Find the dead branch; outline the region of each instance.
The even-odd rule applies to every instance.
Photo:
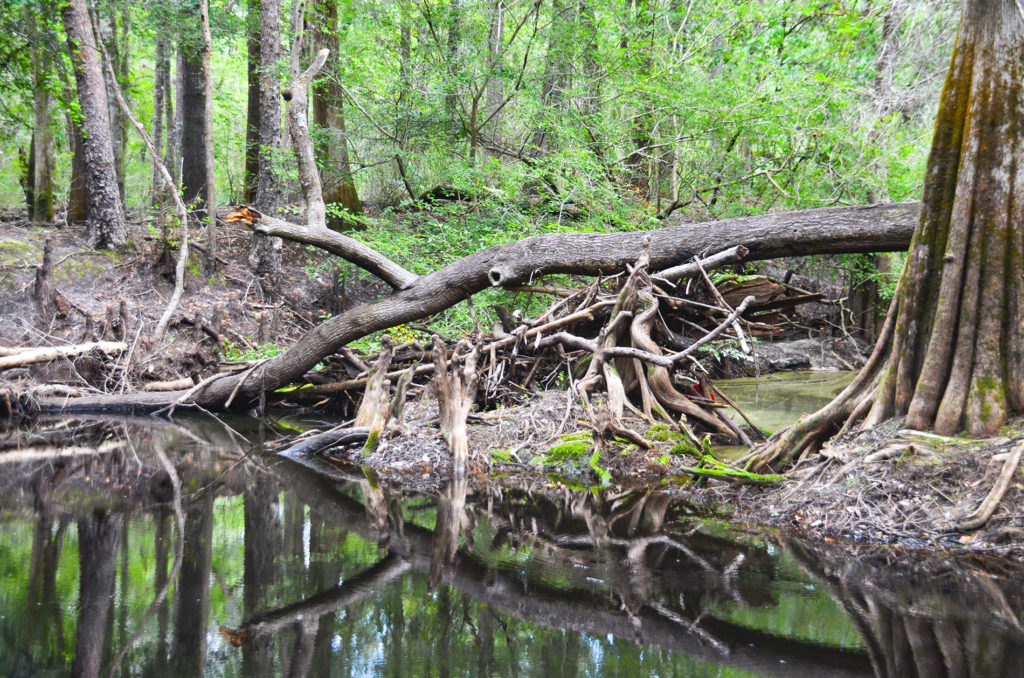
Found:
[[[313,146],[308,129],[308,89],[312,80],[323,67],[329,54],[329,49],[321,49],[307,70],[300,74],[295,67],[291,85],[281,93],[286,103],[286,114],[297,160],[300,183],[307,208],[307,225],[312,230],[326,230],[326,213],[319,170],[316,165]]]
[[[237,206],[233,208],[222,208],[222,216],[227,223],[239,223],[259,233],[283,238],[291,241],[315,246],[339,257],[363,269],[382,280],[396,290],[408,289],[419,277],[366,245],[346,235],[324,228],[320,229],[306,228],[263,214],[253,208],[245,206]]]

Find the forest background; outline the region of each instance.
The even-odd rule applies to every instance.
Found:
[[[201,71],[195,68],[201,11],[208,7],[211,32],[212,137],[217,203],[249,202],[283,216],[302,217],[298,175],[279,96],[260,101],[260,91],[276,93],[325,46],[332,56],[312,87],[311,121],[331,227],[344,229],[417,273],[427,273],[481,248],[543,232],[655,229],[666,220],[703,221],[762,212],[919,199],[939,89],[948,63],[960,3],[950,0],[765,0],[729,3],[694,0],[295,0],[126,2],[97,0],[88,5],[128,105],[150,131],[176,182],[202,159],[190,120],[203,119]],[[7,0],[0,9],[0,203],[10,209],[35,202],[35,221],[77,222],[74,173],[75,138],[81,117],[60,0]],[[130,212],[158,233],[170,211],[143,145],[110,95],[111,131],[122,198]],[[895,280],[891,264],[869,255],[851,255],[832,271],[849,287],[880,280],[883,303]],[[52,213],[36,197],[52,186]],[[41,181],[40,163],[53,167],[49,181]]]

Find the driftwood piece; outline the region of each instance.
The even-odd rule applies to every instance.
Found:
[[[453,368],[450,372],[443,341],[435,334],[432,354],[435,368],[434,373],[434,383],[439,410],[440,429],[447,441],[453,457],[453,472],[456,479],[464,478],[468,456],[467,418],[475,398],[479,377],[476,367],[480,351],[479,347],[474,347],[467,352],[461,373]]]
[[[127,350],[128,346],[123,342],[90,342],[82,344],[28,349],[8,355],[0,357],[0,370],[80,355],[96,350],[106,353],[119,353]]]

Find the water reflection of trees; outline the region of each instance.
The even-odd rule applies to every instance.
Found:
[[[1022,569],[1003,561],[990,561],[984,567],[966,568],[940,554],[904,554],[905,562],[894,568],[892,561],[896,554],[860,556],[839,545],[782,540],[786,547],[817,580],[824,582],[833,598],[841,605],[860,630],[876,674],[881,678],[921,678],[1011,676],[1024,676],[1024,590],[1021,586]]]
[[[437,495],[402,496],[370,475],[338,472],[333,478],[297,464],[254,458],[238,435],[216,425],[124,438],[120,423],[93,427],[91,440],[76,428],[77,454],[45,462],[34,458],[4,469],[7,489],[31,500],[35,514],[25,600],[25,633],[35,669],[82,675],[201,675],[211,662],[234,662],[240,675],[321,676],[365,672],[368,660],[386,663],[388,673],[581,675],[595,660],[595,645],[612,636],[637,647],[617,645],[619,667],[647,673],[653,661],[665,673],[704,660],[766,675],[986,676],[1024,674],[1019,573],[929,564],[916,571],[863,559],[833,547],[779,538],[735,538],[698,517],[679,497],[656,491],[590,491],[528,487],[482,490],[453,483]],[[741,613],[776,606],[786,577],[772,550],[788,552],[852,619],[863,639],[863,650],[822,644],[746,620]],[[176,530],[167,502],[169,485],[156,458],[158,451],[171,458],[184,490],[184,540],[172,596],[156,606],[150,619],[130,609],[129,552],[145,549],[152,556],[151,600],[156,599],[174,572]],[[238,584],[232,588],[214,550],[217,497],[239,497],[241,544]],[[68,553],[77,553],[79,590],[73,639],[65,632],[68,603],[60,598],[58,571]],[[228,650],[209,630],[228,619],[210,617],[214,584],[233,613],[224,635],[241,647]],[[153,545],[128,545],[129,523],[151,520]],[[87,478],[113,478],[117,496],[92,491]],[[77,530],[77,550],[64,548]],[[17,512],[8,493],[4,510]]]

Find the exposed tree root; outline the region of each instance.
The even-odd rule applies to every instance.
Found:
[[[966,532],[978,529],[984,526],[992,516],[1005,495],[1019,467],[1024,456],[1024,444],[1018,444],[1010,453],[1005,461],[995,484],[977,510],[956,525],[957,530]]]

